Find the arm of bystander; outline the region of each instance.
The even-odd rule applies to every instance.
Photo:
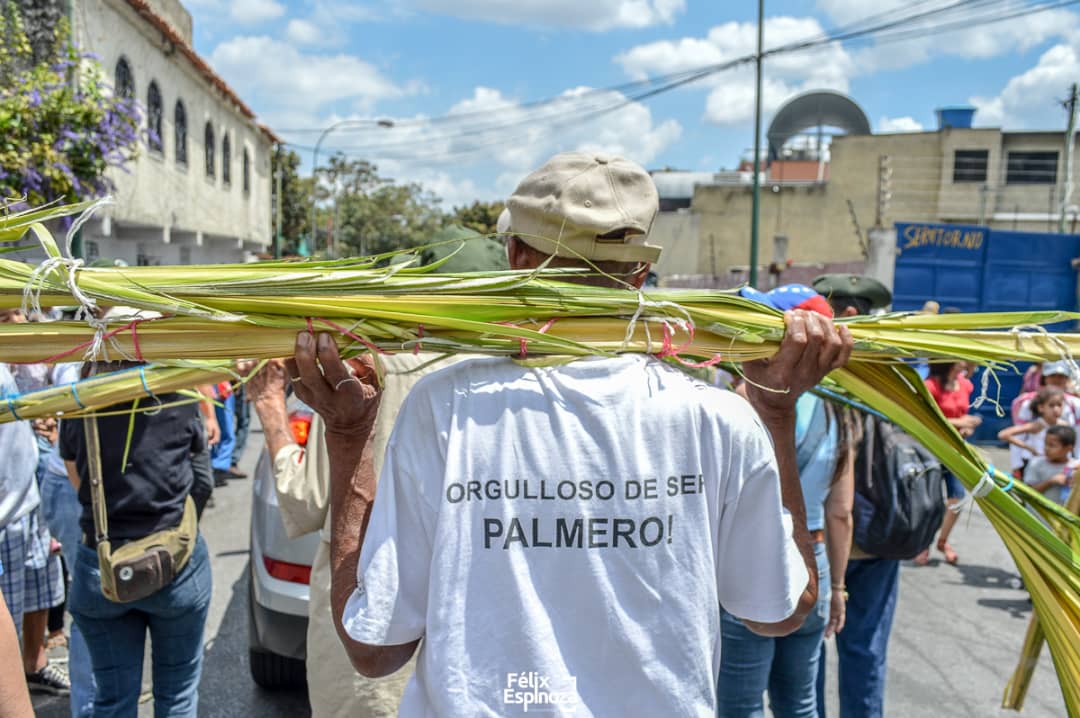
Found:
[[[845,624],[847,595],[845,581],[846,568],[852,544],[853,523],[855,442],[849,438],[843,447],[836,475],[825,504],[826,548],[831,578],[830,616],[824,636],[829,637],[842,631]],[[837,412],[837,420],[846,422],[847,429],[840,434],[850,438],[854,428],[850,410]]]

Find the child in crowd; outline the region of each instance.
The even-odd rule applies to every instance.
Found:
[[[1014,399],[1011,405],[1012,420],[1015,425],[1033,420],[1035,417],[1030,408],[1031,401],[1041,388],[1045,387],[1058,389],[1065,393],[1065,401],[1061,424],[1074,426],[1080,422],[1080,398],[1073,391],[1073,384],[1068,363],[1064,361],[1046,362],[1040,367],[1036,367],[1040,370],[1038,384],[1031,390],[1026,389]]]
[[[1073,472],[1077,464],[1072,455],[1076,442],[1076,431],[1071,427],[1058,425],[1049,427],[1045,432],[1044,455],[1033,458],[1027,465],[1024,472],[1024,481],[1033,488],[1059,504],[1064,504],[1073,483]]]
[[[1030,402],[1030,407],[1034,420],[1016,424],[999,432],[998,438],[1018,448],[1021,452],[1013,454],[1013,476],[1023,476],[1026,465],[1034,458],[1043,455],[1045,435],[1048,429],[1060,424],[1065,406],[1065,395],[1059,388],[1043,387]]]

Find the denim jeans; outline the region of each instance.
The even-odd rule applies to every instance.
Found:
[[[220,441],[211,448],[211,461],[213,470],[226,471],[232,466],[232,457],[236,442],[235,409],[236,394],[231,394],[220,402],[221,406],[215,405],[215,413],[220,429]]]
[[[193,718],[197,715],[198,691],[203,653],[203,637],[211,594],[211,568],[206,543],[200,535],[189,562],[172,583],[149,597],[129,603],[115,603],[104,597],[100,588],[100,577],[96,551],[80,543],[73,576],[69,607],[85,638],[91,654],[97,688],[93,713],[96,718],[134,718],[138,712],[146,632],[150,634],[152,655],[154,714],[157,718]]]
[[[244,385],[240,385],[235,390],[235,439],[231,462],[234,466],[239,464],[245,448],[250,426],[250,405],[247,399]]]
[[[770,638],[757,635],[730,613],[722,610],[721,625],[722,635],[721,666],[717,689],[718,718],[761,718],[764,714],[763,693],[768,690],[771,713],[777,718],[817,718],[816,685],[817,665],[830,607],[830,572],[824,543],[817,543],[814,548],[819,576],[819,595],[817,604],[800,629],[783,638]]]
[[[885,559],[854,559],[849,561],[845,579],[848,597],[845,628],[836,636],[839,665],[839,701],[841,718],[879,718],[883,715],[887,648],[897,600],[900,561]],[[825,679],[825,662],[823,645],[818,677],[820,718],[826,718],[822,696]]]
[[[61,544],[61,550],[69,571],[73,571],[76,562],[81,533],[79,521],[82,510],[77,494],[66,475],[61,475],[46,469],[41,481],[42,507],[50,532]],[[95,691],[91,661],[88,648],[78,624],[73,621],[70,630],[68,654],[68,664],[71,687],[70,702],[72,718],[88,718],[93,715],[93,703]]]

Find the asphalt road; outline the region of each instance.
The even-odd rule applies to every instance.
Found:
[[[999,708],[1002,691],[1015,666],[1032,609],[1024,590],[1013,587],[1019,576],[999,537],[977,508],[959,520],[951,542],[961,557],[958,566],[948,566],[938,554],[927,568],[904,564],[897,614],[890,645],[886,714],[892,717],[957,716],[987,717],[1016,715]],[[247,667],[247,572],[250,507],[250,480],[238,480],[215,492],[215,506],[206,512],[202,525],[213,559],[214,592],[206,633],[206,650],[200,694],[200,716],[243,716],[294,717],[310,715],[305,694],[296,692],[267,692],[253,685]],[[1032,718],[1058,718],[1066,713],[1048,651],[1043,650],[1022,715]],[[68,715],[67,699],[36,697],[37,715],[59,718]],[[241,468],[252,471],[263,438],[256,427],[251,436]],[[837,716],[834,685],[828,689],[829,716]],[[152,716],[152,704],[147,693],[138,715]],[[835,680],[835,659],[830,652],[830,677]],[[1006,465],[1004,457],[994,455],[996,465]],[[149,668],[144,673],[144,686],[149,690]]]
[[[923,568],[907,562],[901,567],[901,582],[896,616],[889,646],[885,714],[893,718],[937,716],[1014,716],[1018,714],[999,708],[1004,688],[1018,661],[1021,645],[1033,611],[1026,592],[1016,586],[1020,576],[1002,541],[979,508],[973,508],[963,513],[949,540],[961,559],[956,567],[945,564],[940,553],[933,551],[931,564]],[[1043,649],[1022,714],[1029,718],[1058,718],[1067,715],[1048,649]],[[827,709],[829,716],[838,716],[835,684],[827,687]],[[992,449],[986,452],[996,466],[1009,466],[1006,450]],[[836,681],[835,647],[829,646],[829,676]]]

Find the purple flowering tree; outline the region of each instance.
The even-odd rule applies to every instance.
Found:
[[[101,196],[113,189],[105,171],[111,167],[123,167],[136,156],[139,137],[140,115],[135,100],[115,94],[103,80],[103,70],[93,57],[79,52],[69,40],[66,23],[58,23],[51,51],[35,56],[18,11],[12,3],[0,0],[0,201],[22,197],[32,206],[58,200],[69,203]]]

